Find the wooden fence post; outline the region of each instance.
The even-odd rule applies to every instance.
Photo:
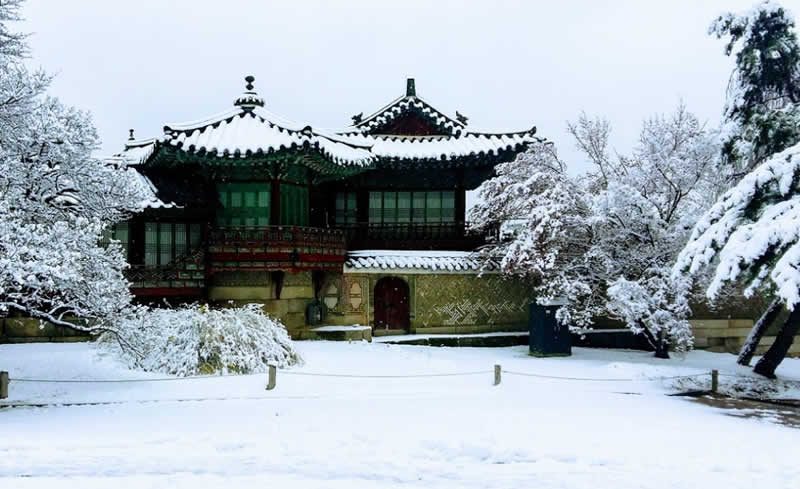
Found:
[[[276,384],[276,374],[277,368],[273,365],[268,365],[268,383],[265,390],[271,390],[275,388]]]
[[[501,382],[501,374],[502,370],[501,365],[497,364],[495,365],[494,366],[494,384],[492,385],[498,386]]]
[[[8,397],[9,375],[5,370],[0,373],[0,399],[5,399]]]
[[[711,372],[711,392],[716,394],[718,390],[718,386],[719,382],[718,383],[719,374],[718,370],[714,369]]]

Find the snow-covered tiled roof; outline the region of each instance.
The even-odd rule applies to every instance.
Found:
[[[335,163],[342,166],[367,166],[375,159],[368,145],[346,140],[340,136],[290,122],[285,121],[261,107],[247,108],[240,107],[196,124],[189,123],[165,125],[163,143],[193,153],[207,153],[228,157],[243,157],[261,153],[269,153],[286,149],[313,148]]]
[[[146,161],[159,145],[175,148],[191,153],[209,154],[213,156],[234,158],[274,152],[287,149],[312,148],[334,163],[343,166],[367,166],[375,159],[368,145],[363,145],[337,135],[315,130],[309,126],[298,128],[297,124],[287,124],[260,107],[237,107],[230,110],[202,120],[184,123],[171,123],[164,126],[164,136],[156,139],[129,142],[120,156],[134,164]]]
[[[379,158],[388,159],[424,159],[447,160],[471,156],[497,156],[504,151],[520,151],[528,144],[538,141],[534,128],[530,131],[500,134],[478,133],[467,132],[458,136],[400,136],[378,135],[348,135],[347,139],[355,144],[370,145],[372,154]]]
[[[354,133],[363,132],[375,132],[388,125],[399,117],[410,112],[415,112],[423,117],[436,127],[446,133],[452,135],[460,133],[464,129],[465,124],[446,115],[415,95],[407,95],[398,98],[365,119],[355,124],[350,132]]]
[[[423,271],[476,272],[498,270],[498,264],[492,260],[487,261],[482,257],[472,252],[454,251],[404,250],[362,250],[362,251],[349,251],[345,264],[345,269],[351,271],[376,271],[398,269]]]
[[[409,161],[452,160],[469,157],[496,157],[502,153],[522,151],[526,145],[541,140],[535,136],[536,129],[511,133],[495,133],[473,132],[467,128],[466,119],[456,120],[438,111],[418,97],[413,89],[363,121],[342,130],[326,130],[288,120],[263,108],[264,102],[252,88],[253,77],[247,77],[247,91],[235,101],[232,109],[200,120],[165,124],[163,137],[144,140],[129,140],[123,152],[118,155],[130,164],[141,164],[147,161],[162,147],[215,158],[235,158],[275,152],[288,149],[305,149],[315,151],[334,164],[343,167],[368,169],[379,167],[381,161],[405,160]],[[415,110],[448,135],[412,136],[379,134],[371,131],[409,110]]]
[[[130,165],[139,165],[146,161],[154,152],[156,148],[156,139],[154,138],[143,140],[129,140],[125,147],[124,151],[114,156],[123,160]]]
[[[200,120],[176,123],[166,123],[162,137],[139,141],[129,141],[123,152],[117,155],[133,164],[145,163],[161,145],[191,153],[203,154],[215,157],[234,158],[275,152],[288,149],[308,149],[315,150],[328,160],[339,166],[362,167],[369,166],[376,158],[370,151],[370,145],[348,140],[337,134],[320,130],[282,118],[263,108],[264,102],[253,89],[253,77],[247,76],[247,89],[244,94],[235,100],[233,108]]]

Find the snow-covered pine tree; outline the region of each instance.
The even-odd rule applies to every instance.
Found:
[[[727,38],[725,55],[735,54],[736,65],[728,86],[723,125],[723,159],[735,169],[739,175],[759,165],[767,158],[800,141],[800,50],[791,13],[775,2],[765,1],[740,14],[728,13],[717,18],[710,27],[710,33],[718,38]],[[761,339],[782,309],[782,299],[778,296],[756,322],[739,355],[737,363],[748,365]],[[771,376],[783,357],[779,345],[767,352],[757,369]],[[767,203],[756,197],[748,206],[750,217],[766,210]],[[761,293],[772,294],[768,281]],[[789,330],[778,335],[783,338]],[[695,265],[693,269],[699,271],[699,266]],[[748,222],[744,220],[734,225]]]
[[[791,312],[770,350],[773,354],[763,356],[753,371],[772,377],[775,370],[785,356],[800,325],[800,308],[796,307],[800,299],[800,143],[775,155],[747,175],[721,198],[698,222],[687,245],[679,255],[675,265],[675,274],[696,273],[713,263],[714,272],[706,293],[712,300],[727,282],[744,282],[746,296],[769,288]]]
[[[23,62],[27,49],[24,35],[13,33],[8,24],[19,19],[20,0],[0,1],[0,315],[11,311],[79,329],[108,329],[108,319],[130,305],[130,292],[121,271],[127,266],[118,244],[105,248],[100,245],[102,230],[137,210],[154,196],[133,170],[125,168],[125,163],[104,161],[92,156],[98,147],[98,137],[88,114],[64,105],[45,93],[51,77],[42,71],[29,71]],[[64,320],[71,315],[86,320],[82,326]]]
[[[792,15],[775,1],[764,0],[746,12],[723,14],[710,25],[709,33],[721,39],[726,38],[725,55],[735,54],[736,66],[730,79],[724,113],[723,138],[723,156],[728,162],[745,171],[751,169],[770,156],[791,146],[800,139],[800,81],[800,48]]]
[[[568,128],[593,164],[593,170],[579,178],[569,178],[550,144],[535,145],[515,161],[498,167],[496,176],[479,187],[481,203],[472,210],[471,218],[481,226],[516,219],[518,231],[511,240],[494,244],[486,252],[501,255],[505,272],[534,278],[538,300],[543,301],[565,296],[569,303],[558,312],[561,323],[579,327],[590,326],[595,318],[609,315],[623,321],[632,331],[646,335],[660,357],[667,357],[667,348],[686,349],[693,343],[688,322],[687,284],[681,279],[670,277],[669,267],[685,241],[694,221],[713,201],[724,179],[718,170],[718,146],[699,121],[681,105],[670,117],[654,117],[644,123],[637,148],[630,156],[609,157],[608,140],[611,128],[608,122],[583,116]]]

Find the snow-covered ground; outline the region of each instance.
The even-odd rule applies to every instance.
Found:
[[[800,463],[797,458],[799,430],[763,419],[741,417],[682,398],[665,396],[676,387],[674,381],[646,381],[655,377],[702,373],[714,368],[721,369],[723,386],[749,370],[735,366],[733,355],[693,352],[686,357],[663,362],[641,352],[577,349],[571,358],[536,359],[526,355],[526,348],[443,348],[343,342],[297,342],[306,364],[278,374],[276,390],[265,391],[266,375],[136,383],[11,383],[8,402],[44,404],[48,407],[0,408],[0,488],[78,487],[87,488],[169,487],[173,488],[238,487],[377,488],[565,487],[570,488],[706,488],[800,488]],[[160,378],[164,376],[131,371],[89,344],[0,345],[0,367],[13,378],[104,379]],[[500,386],[492,386],[494,363],[509,371],[581,378],[638,379],[613,381],[569,381],[504,374]],[[464,377],[352,378],[293,375],[289,373],[400,375],[478,372]],[[777,374],[800,381],[800,360],[785,360]]]

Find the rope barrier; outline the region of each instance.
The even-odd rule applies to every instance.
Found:
[[[52,383],[130,383],[198,380],[231,377],[244,377],[258,375],[267,375],[263,373],[207,375],[200,376],[154,378],[144,379],[48,379],[26,378],[9,378],[9,382]],[[480,375],[491,374],[491,370],[427,374],[410,374],[406,375],[394,374],[346,374],[290,371],[280,371],[281,375],[320,377],[347,378],[426,378]],[[703,377],[709,375],[709,373],[663,377],[645,378],[596,378],[556,376],[527,372],[522,372],[503,369],[502,372],[513,375],[560,380],[614,382],[659,381],[686,378]],[[722,374],[720,376],[750,378],[745,376]]]
[[[51,383],[124,383],[147,382],[179,381],[186,380],[198,380],[214,378],[235,377],[244,377],[258,375],[266,375],[266,373],[252,373],[248,374],[230,374],[208,375],[180,377],[174,377],[139,379],[47,379],[25,378],[9,378],[9,382]]]
[[[437,377],[470,376],[468,375],[483,375],[492,373],[491,369],[482,371],[463,372],[453,373],[429,374],[395,375],[369,375],[347,374],[331,374],[308,372],[295,372],[289,371],[281,372],[282,375],[311,376],[326,377],[351,378],[414,378]]]
[[[683,378],[703,377],[711,374],[705,373],[700,374],[649,378],[592,378],[572,377],[554,376],[523,372],[511,371],[503,369],[502,372],[513,375],[552,379],[560,380],[583,381],[617,382],[638,382],[659,381]]]

